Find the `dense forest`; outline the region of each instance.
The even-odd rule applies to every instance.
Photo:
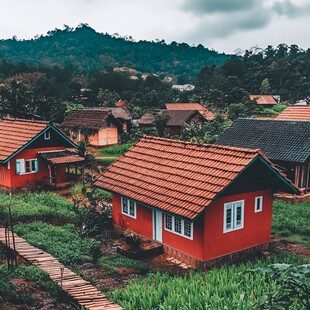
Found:
[[[62,67],[72,67],[75,72],[82,74],[91,72],[109,67],[128,67],[135,70],[141,74],[147,73],[160,74],[193,78],[204,65],[222,65],[229,55],[221,54],[206,48],[201,45],[195,46],[190,46],[185,43],[172,42],[171,44],[167,44],[162,40],[156,40],[156,42],[143,41],[135,42],[132,37],[121,37],[117,34],[113,35],[98,33],[86,24],[81,24],[76,29],[65,26],[64,30],[58,29],[51,31],[46,35],[38,36],[34,39],[30,40],[18,40],[15,38],[0,41],[0,58],[4,58],[11,62],[19,61],[29,65],[56,65]]]
[[[120,38],[115,35],[99,34],[85,24],[75,29],[67,27],[63,30],[56,29],[48,34],[29,41],[5,40],[0,41],[0,109],[39,115],[43,118],[59,123],[70,110],[85,106],[112,106],[119,100],[127,100],[137,118],[145,111],[163,108],[166,102],[199,102],[214,112],[233,120],[240,116],[272,114],[276,111],[257,109],[249,99],[249,93],[279,95],[284,104],[292,104],[301,99],[310,98],[310,49],[304,51],[295,45],[280,44],[276,47],[269,46],[264,49],[255,48],[245,51],[243,56],[220,55],[201,46],[191,47],[184,43],[149,42],[145,41],[135,42],[130,38]],[[172,88],[172,84],[190,82],[196,87],[193,91],[181,92]],[[128,70],[120,71],[119,66],[127,66]]]

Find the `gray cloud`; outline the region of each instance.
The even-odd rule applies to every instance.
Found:
[[[192,11],[194,13],[200,15],[215,13],[237,12],[250,10],[256,7],[260,6],[261,0],[186,0],[186,1],[183,7],[186,10]]]
[[[279,16],[284,16],[292,19],[310,13],[310,5],[306,4],[297,6],[292,0],[275,0],[271,1],[267,0],[186,0],[183,4],[183,10],[192,12],[199,21],[195,29],[192,30],[192,35],[197,38],[202,37],[211,39],[226,38],[240,32],[249,32],[266,28],[273,20]]]
[[[300,6],[295,5],[289,0],[285,0],[281,1],[277,1],[272,5],[272,9],[276,14],[288,17],[289,18],[296,18],[304,15],[309,13],[310,11],[310,5],[308,4]]]
[[[239,12],[232,14],[219,14],[216,19],[202,18],[193,31],[188,34],[188,39],[195,39],[193,40],[203,42],[205,45],[206,40],[209,41],[218,40],[219,38],[224,39],[229,37],[237,33],[242,32],[250,31],[263,28],[269,25],[271,12],[257,11],[255,15],[251,14],[244,14]]]

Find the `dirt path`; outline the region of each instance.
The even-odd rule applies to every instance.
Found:
[[[310,259],[310,249],[304,245],[302,244],[297,243],[293,243],[286,241],[283,237],[279,236],[272,236],[272,237],[271,241],[274,243],[275,247],[277,250],[291,252],[291,253],[299,255],[303,257],[308,258]]]

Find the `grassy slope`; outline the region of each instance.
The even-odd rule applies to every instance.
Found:
[[[273,214],[272,233],[283,236],[289,241],[294,242],[302,243],[310,248],[310,227],[309,223],[310,215],[310,201],[308,201],[297,203],[291,203],[278,200],[274,202]]]

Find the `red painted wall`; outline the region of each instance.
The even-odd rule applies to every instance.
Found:
[[[26,149],[17,154],[14,158],[10,160],[10,168],[9,172],[10,174],[11,184],[5,185],[12,188],[24,187],[28,185],[36,185],[38,181],[42,181],[43,180],[47,182],[49,181],[47,177],[49,177],[49,172],[47,163],[40,158],[39,159],[39,171],[36,173],[16,174],[16,159],[23,159],[27,160],[32,159],[37,159],[38,157],[37,153],[41,151],[62,150],[64,147],[46,147],[44,148]],[[58,178],[60,179],[64,171],[60,171]]]
[[[9,187],[11,187],[11,172],[8,168],[8,164],[0,164],[0,186]],[[3,177],[3,170],[1,169],[4,169],[4,180]]]
[[[273,198],[271,189],[229,196],[217,199],[212,205],[208,207],[205,213],[204,253],[203,256],[203,260],[211,259],[267,242],[270,240],[272,216],[272,206]],[[225,233],[223,232],[224,218],[224,203],[237,201],[240,200],[244,200],[244,227],[241,229]],[[255,197],[263,195],[263,208],[261,212],[255,213]]]
[[[201,260],[208,260],[264,243],[268,242],[270,239],[272,215],[272,206],[273,198],[271,189],[229,196],[217,199],[194,223],[194,229],[193,240],[186,238],[165,230],[164,225],[164,212],[163,215],[163,244],[167,245]],[[113,220],[115,224],[124,228],[129,228],[138,233],[153,240],[153,227],[152,210],[143,206],[137,205],[137,218],[135,219],[127,216],[121,213],[121,198],[117,195],[113,195],[112,201],[113,205]],[[228,202],[232,202],[244,199],[244,228],[226,233],[223,232],[224,216],[224,204]],[[261,212],[255,213],[255,197],[263,196],[263,208]]]
[[[152,210],[137,204],[137,218],[135,219],[126,215],[122,214],[121,209],[121,197],[117,195],[113,194],[112,199],[113,211],[112,209],[113,216],[113,220],[114,224],[119,226],[125,229],[129,228],[139,234],[151,239],[153,239],[152,218]]]
[[[186,238],[169,231],[165,230],[163,222],[163,244],[167,245],[181,251],[201,260],[203,260],[203,255],[204,251],[203,247],[204,233],[204,222],[203,224],[204,217],[200,216],[194,223],[193,227],[194,231],[193,236],[193,240]]]

